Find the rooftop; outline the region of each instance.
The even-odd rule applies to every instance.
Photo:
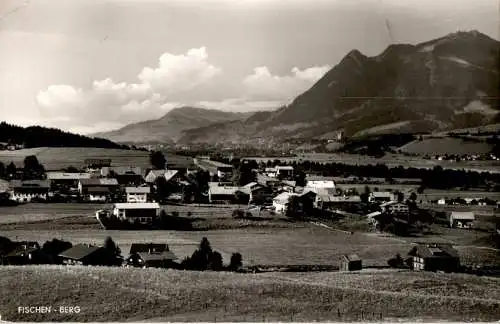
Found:
[[[159,204],[154,202],[155,203],[116,203],[114,204],[114,208],[119,209],[159,209],[160,207],[160,205]]]
[[[125,191],[127,192],[125,193],[150,193],[151,190],[150,187],[126,187]]]
[[[57,172],[48,172],[46,173],[48,181],[49,180],[71,180],[90,179],[92,174],[88,173],[77,173]]]
[[[77,244],[71,248],[59,254],[59,256],[66,258],[77,260],[78,260],[82,259],[91,254],[102,248],[98,246],[93,246],[85,244]]]
[[[83,186],[118,186],[118,182],[117,179],[111,178],[94,178],[90,179],[81,179],[80,182]]]

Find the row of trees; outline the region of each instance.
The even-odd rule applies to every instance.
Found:
[[[232,271],[236,271],[240,269],[243,265],[242,260],[242,255],[239,253],[233,253],[230,260],[230,264],[226,267],[224,266],[223,261],[222,255],[217,251],[213,250],[207,238],[203,237],[197,250],[195,250],[191,256],[186,258],[182,261],[181,266],[183,269],[201,271],[209,270],[216,271],[228,270]]]
[[[45,179],[45,168],[38,160],[36,156],[33,155],[25,157],[23,165],[23,169],[22,180]],[[17,175],[17,167],[12,161],[6,166],[0,161],[0,179],[4,179],[9,180],[15,179]]]

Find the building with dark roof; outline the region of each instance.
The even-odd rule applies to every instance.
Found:
[[[167,244],[143,243],[133,243],[130,249],[130,256],[127,258],[126,263],[127,265],[137,267],[175,267],[174,262],[177,258],[174,253],[170,251]]]
[[[437,243],[427,243],[423,244],[419,244],[412,249],[409,254],[412,258],[412,269],[418,271],[440,271],[453,272],[458,270],[460,266],[460,260],[458,252],[453,247],[451,244]]]
[[[10,183],[10,199],[19,202],[29,202],[35,199],[46,200],[50,189],[50,182],[47,180],[28,180],[24,181],[18,180],[12,180]]]
[[[87,244],[77,244],[71,248],[59,254],[59,256],[64,264],[69,265],[107,265],[112,263],[112,256],[102,247],[98,246],[94,246]]]
[[[340,271],[355,271],[362,270],[362,261],[360,257],[358,255],[354,254],[350,254],[348,255],[343,255],[340,257],[339,268]]]

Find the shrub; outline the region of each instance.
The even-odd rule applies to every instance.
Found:
[[[231,257],[229,268],[230,270],[235,271],[242,267],[242,255],[239,253],[233,253]]]

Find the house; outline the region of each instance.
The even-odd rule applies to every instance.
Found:
[[[28,180],[24,181],[18,180],[12,180],[10,183],[10,199],[17,202],[29,202],[33,200],[47,200],[50,187],[50,182],[47,180]]]
[[[144,203],[148,201],[148,196],[151,191],[151,187],[147,187],[143,186],[145,187],[128,187],[125,189],[126,193],[126,199],[127,203]]]
[[[42,251],[38,242],[12,242],[14,246],[10,250],[6,255],[2,256],[2,264],[11,265],[39,264],[44,262],[48,260]]]
[[[277,172],[276,168],[270,167],[268,167],[264,169],[264,175],[268,176],[266,177],[276,178],[277,176]]]
[[[396,196],[394,193],[390,192],[371,192],[369,195],[368,201],[371,203],[381,203],[385,202],[396,201]]]
[[[112,214],[119,219],[126,220],[131,223],[137,223],[151,225],[156,218],[158,217],[160,209],[160,205],[157,203],[117,203],[113,205]]]
[[[227,164],[216,161],[204,159],[196,159],[195,162],[198,167],[209,172],[210,176],[217,176],[218,179],[222,181],[226,181],[231,179],[234,173],[234,169],[232,165]]]
[[[137,267],[163,267],[163,268],[176,266],[174,262],[177,258],[174,253],[170,251],[167,244],[143,243],[134,243],[131,247],[129,256],[126,261],[126,265]]]
[[[276,166],[276,177],[284,179],[292,179],[293,177],[293,173],[294,169],[293,166]]]
[[[306,187],[310,189],[327,189],[334,190],[335,188],[335,184],[333,180],[308,180],[306,184]]]
[[[380,206],[383,212],[385,212],[393,214],[408,214],[409,212],[409,207],[407,204],[393,201],[388,201],[390,202],[382,203]]]
[[[104,167],[110,167],[111,165],[111,159],[102,159],[94,158],[92,159],[86,159],[85,158],[84,163],[86,167],[86,172],[89,173],[94,177],[99,177],[101,174],[101,169]]]
[[[297,193],[283,192],[273,198],[273,205],[275,212],[280,213],[285,213],[291,199],[291,197],[298,196],[298,194]]]
[[[51,191],[61,192],[68,193],[71,191],[78,191],[78,184],[81,179],[91,179],[91,173],[55,172],[46,172],[47,179],[50,183],[51,187]]]
[[[281,181],[275,178],[271,177],[261,174],[257,174],[257,183],[264,186],[271,188],[273,190],[277,190]]]
[[[366,215],[367,220],[372,224],[370,225],[377,227],[378,225],[378,217],[383,214],[381,213],[383,212],[377,211],[370,213]]]
[[[412,249],[409,254],[412,258],[412,269],[418,271],[441,271],[452,272],[457,271],[460,266],[460,261],[458,253],[450,244],[430,243],[425,244],[419,244]]]
[[[145,179],[146,183],[147,183],[151,184],[155,182],[158,177],[163,176],[167,170],[163,169],[159,169],[161,170],[150,170],[146,176]]]
[[[446,200],[443,198],[442,198],[438,200],[437,203],[439,205],[446,205]]]
[[[272,204],[272,190],[268,187],[262,185],[256,182],[252,182],[242,187],[245,188],[250,195],[249,203],[258,204]]]
[[[108,201],[111,197],[111,193],[109,188],[107,187],[88,187],[86,190],[86,197],[88,201],[93,202],[104,202]]]
[[[59,254],[59,258],[61,259],[63,264],[68,265],[107,265],[112,263],[111,257],[107,250],[102,247],[90,245],[91,244],[78,244],[65,251]]]
[[[343,255],[340,257],[339,264],[339,271],[357,271],[362,270],[362,261],[358,255],[354,254],[351,254],[347,255]]]
[[[250,191],[248,188],[233,186],[209,186],[208,195],[209,193],[209,203],[217,203],[228,204],[232,203],[243,204],[248,204],[250,200]]]
[[[124,166],[111,167],[109,166],[103,166],[100,171],[101,177],[107,178],[108,177],[113,178],[117,175],[132,174],[141,175],[142,177],[143,172],[141,168],[140,167]]]
[[[107,188],[110,193],[114,192],[118,189],[119,185],[118,181],[113,178],[93,178],[89,179],[83,179],[79,180],[78,186],[78,190],[81,196],[89,196],[89,191],[88,193],[89,188]]]
[[[475,219],[475,215],[474,212],[464,212],[452,211],[449,217],[450,227],[453,228],[472,228],[472,225]]]
[[[316,195],[314,204],[316,208],[323,209],[329,209],[337,207],[342,205],[362,202],[360,196],[334,196],[330,194],[324,194],[320,193]]]

